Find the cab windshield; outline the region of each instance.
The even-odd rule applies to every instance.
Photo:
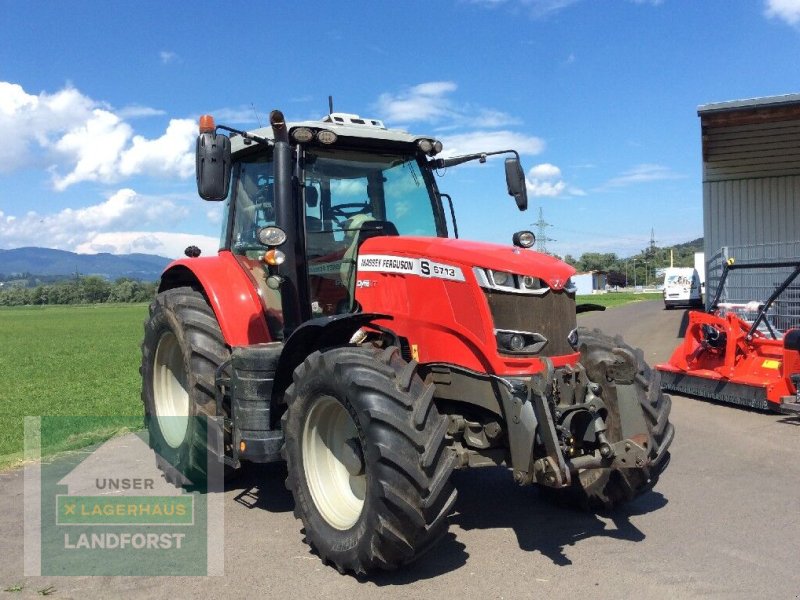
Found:
[[[360,240],[370,231],[378,231],[384,235],[446,236],[446,230],[439,217],[432,182],[414,155],[390,154],[341,149],[334,152],[316,148],[307,150],[304,162],[304,190],[306,249],[312,314],[316,316],[347,312],[353,309],[356,270],[355,265]]]
[[[366,222],[375,220],[391,222],[399,235],[436,236],[443,233],[437,225],[436,203],[415,156],[344,150],[338,149],[334,152],[321,149],[311,149],[306,152],[304,164],[307,228],[329,232],[339,241],[343,241],[349,230],[360,228]]]

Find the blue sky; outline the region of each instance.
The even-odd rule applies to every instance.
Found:
[[[454,198],[462,237],[507,243],[515,230],[533,228],[540,206],[548,223],[549,251],[577,256],[586,251],[614,252],[627,257],[648,245],[652,227],[659,246],[686,241],[702,235],[702,188],[698,104],[800,92],[800,0],[440,0],[397,2],[99,2],[24,2],[0,0],[0,229],[0,248],[36,245],[86,252],[147,252],[176,257],[189,242],[213,252],[220,227],[220,206],[199,200],[194,187],[193,152],[197,116],[210,112],[222,123],[250,129],[273,108],[281,108],[291,121],[324,116],[332,93],[336,110],[383,119],[387,125],[439,137],[450,153],[517,147],[528,175],[529,211],[521,214],[505,192],[501,161],[450,169],[438,184]]]

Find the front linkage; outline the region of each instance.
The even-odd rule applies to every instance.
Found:
[[[605,468],[643,468],[649,465],[648,449],[649,437],[645,420],[635,418],[638,407],[625,407],[620,412],[630,418],[623,429],[627,437],[616,442],[610,441],[607,435],[610,412],[602,396],[602,387],[590,381],[581,365],[555,370],[549,360],[545,359],[546,368],[543,372],[526,379],[506,380],[510,403],[509,438],[514,480],[520,484],[538,483],[553,488],[569,487],[573,476],[582,469]]]

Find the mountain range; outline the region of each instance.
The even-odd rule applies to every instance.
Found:
[[[36,247],[25,247],[0,251],[0,279],[7,279],[23,274],[47,276],[98,275],[112,280],[124,277],[147,281],[156,281],[163,270],[172,260],[161,256],[137,253],[124,255],[115,255],[107,253],[91,254],[79,254],[67,251]]]

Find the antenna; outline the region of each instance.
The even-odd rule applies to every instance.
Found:
[[[547,254],[547,242],[553,242],[558,240],[547,237],[546,232],[546,227],[552,227],[552,224],[547,223],[544,219],[543,214],[543,210],[540,206],[539,211],[539,218],[536,222],[531,224],[532,225],[536,226],[537,230],[536,235],[536,247],[539,252]]]
[[[259,129],[263,127],[261,120],[258,114],[255,106],[253,102],[251,102],[251,106],[254,112],[257,121],[259,125]]]
[[[333,114],[333,99],[332,95],[329,95],[328,98],[329,110],[329,114]]]

